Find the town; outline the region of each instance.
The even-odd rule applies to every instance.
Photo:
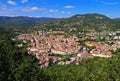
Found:
[[[23,43],[27,43],[28,45],[28,49],[27,47],[28,53],[28,54],[33,55],[38,59],[39,63],[41,69],[47,68],[50,64],[51,63],[63,65],[66,64],[78,64],[80,63],[82,59],[86,59],[96,57],[100,57],[109,58],[113,56],[111,50],[117,50],[115,49],[120,48],[120,43],[119,41],[115,41],[112,45],[106,44],[101,43],[103,42],[88,41],[84,41],[84,46],[79,43],[78,40],[81,40],[76,36],[74,35],[66,37],[64,36],[65,32],[64,31],[60,31],[44,32],[40,32],[39,30],[39,34],[21,34],[15,38],[17,39],[15,40],[22,40]],[[23,45],[24,44],[19,44],[18,47],[22,47]],[[87,34],[90,35],[90,33]],[[93,36],[92,37],[93,39]]]

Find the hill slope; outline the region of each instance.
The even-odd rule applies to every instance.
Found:
[[[120,18],[116,18],[112,20],[119,21],[120,21]]]
[[[77,31],[90,30],[88,29],[101,30],[109,30],[117,28],[120,28],[120,24],[118,22],[114,21],[111,19],[103,15],[99,14],[84,14],[82,15],[79,14],[75,15],[71,17],[64,19],[59,20],[44,24],[43,26],[43,24],[39,24],[34,27],[35,28],[45,28],[49,30],[49,29],[56,30],[63,30],[67,32],[71,31],[71,29],[74,29],[77,33]]]
[[[43,17],[39,18],[27,17],[20,16],[18,17],[10,17],[0,16],[0,27],[27,27],[32,26],[38,23],[43,23],[51,21],[58,20],[58,18],[49,18]]]

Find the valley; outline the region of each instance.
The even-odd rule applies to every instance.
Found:
[[[26,80],[33,81],[33,80],[38,81],[41,79],[41,81],[70,81],[74,79],[74,81],[80,81],[78,80],[88,81],[105,80],[109,81],[113,81],[114,79],[119,81],[119,73],[120,63],[119,65],[120,57],[120,25],[119,21],[115,21],[109,18],[104,15],[98,14],[84,14],[82,15],[78,14],[71,17],[44,23],[38,23],[30,27],[22,27],[24,24],[14,27],[1,27],[0,30],[0,35],[1,39],[0,40],[0,49],[1,69],[2,74],[0,74],[2,80],[10,81],[13,80],[17,81],[21,80],[26,81]],[[89,77],[84,77],[87,76]]]

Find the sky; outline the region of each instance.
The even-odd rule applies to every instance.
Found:
[[[76,14],[82,14],[93,13],[97,13],[105,15],[111,18],[120,18],[120,0],[0,0],[0,16],[21,16],[38,17],[49,17],[60,18],[64,18],[69,17]]]

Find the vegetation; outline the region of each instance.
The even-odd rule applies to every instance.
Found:
[[[41,23],[50,22],[51,21],[58,20],[58,18],[46,18],[44,17],[40,18],[26,17],[22,16],[16,17],[12,17],[0,16],[0,27],[30,27],[36,24]]]
[[[111,58],[106,59],[104,58],[99,58],[97,57],[92,59],[84,60],[79,64],[81,65],[56,65],[49,68],[45,70],[45,74],[49,75],[50,77],[50,81],[107,81],[105,80],[110,81],[118,81],[120,80],[119,76],[120,77],[119,69],[120,67],[120,62],[119,64],[120,58],[120,53],[119,55]]]
[[[105,31],[109,30],[109,31],[117,29],[120,27],[120,25],[118,21],[115,21],[103,15],[99,14],[86,14],[82,15],[78,14],[79,15],[75,15],[69,18],[67,18],[51,22],[44,24],[37,24],[36,27],[35,25],[33,29],[38,30],[36,29],[45,28],[48,30],[54,30],[52,31],[57,30],[61,30],[66,31],[64,32],[71,34],[69,35],[74,34],[76,34],[77,36],[78,32],[82,32],[84,33],[88,31],[88,30],[92,30],[93,29],[99,32],[104,31],[102,30],[107,30]]]
[[[23,33],[30,32],[29,30],[33,30],[31,31],[38,29],[42,27],[47,27],[44,29],[50,30],[48,29],[55,30],[63,30],[68,33],[64,36],[67,38],[69,34],[79,34],[77,33],[80,31],[84,33],[86,33],[87,32],[83,30],[87,30],[95,27],[96,31],[100,31],[104,28],[102,28],[105,24],[110,31],[109,26],[112,30],[112,27],[115,27],[116,29],[120,27],[120,25],[118,22],[114,22],[112,21],[108,18],[102,15],[103,19],[104,18],[106,18],[101,21],[98,21],[100,20],[95,18],[95,16],[102,16],[97,14],[94,16],[87,14],[86,15],[87,17],[84,17],[84,15],[77,15],[67,19],[59,20],[54,22],[48,23],[45,24],[47,25],[40,24],[35,26],[37,27],[33,28],[28,28],[30,29],[27,31],[22,31],[27,29],[26,28],[22,29],[16,28],[0,28],[0,81],[120,81],[120,49],[116,49],[118,50],[114,52],[113,51],[114,55],[112,58],[97,58],[99,57],[92,58],[85,60],[83,59],[80,63],[80,65],[54,65],[52,64],[49,68],[42,70],[39,68],[38,61],[35,57],[35,56],[28,55],[26,48],[26,46],[20,47],[22,48],[17,47],[17,42],[19,45],[21,41],[16,42],[12,41],[12,37],[15,37],[18,33],[22,32]],[[66,56],[64,60],[64,61],[69,60],[70,56]],[[77,41],[81,43],[79,44],[86,45],[81,41]],[[68,30],[70,29],[73,28],[70,33]],[[81,16],[83,19],[78,18]]]
[[[29,56],[27,52],[26,47],[19,48],[17,47],[15,42],[11,40],[10,35],[5,32],[9,32],[5,30],[4,31],[3,30],[4,34],[1,34],[2,38],[1,40],[0,38],[0,81],[45,81],[50,77],[48,77],[44,74],[42,70],[41,71],[38,64],[38,60],[33,56]]]
[[[79,64],[81,65],[53,65],[47,69],[43,70],[40,70],[38,63],[38,62],[34,56],[29,56],[26,50],[26,47],[24,47],[20,48],[16,47],[16,43],[13,41],[11,39],[9,34],[6,33],[8,32],[7,30],[3,30],[4,33],[1,34],[2,38],[0,41],[0,77],[0,81],[102,81],[118,81],[120,80],[119,76],[120,77],[120,52],[119,48],[115,53],[116,53],[114,57],[105,59],[106,58],[99,58],[97,57],[92,59],[84,60]],[[68,59],[67,56],[66,59]],[[5,41],[2,41],[3,40]]]

